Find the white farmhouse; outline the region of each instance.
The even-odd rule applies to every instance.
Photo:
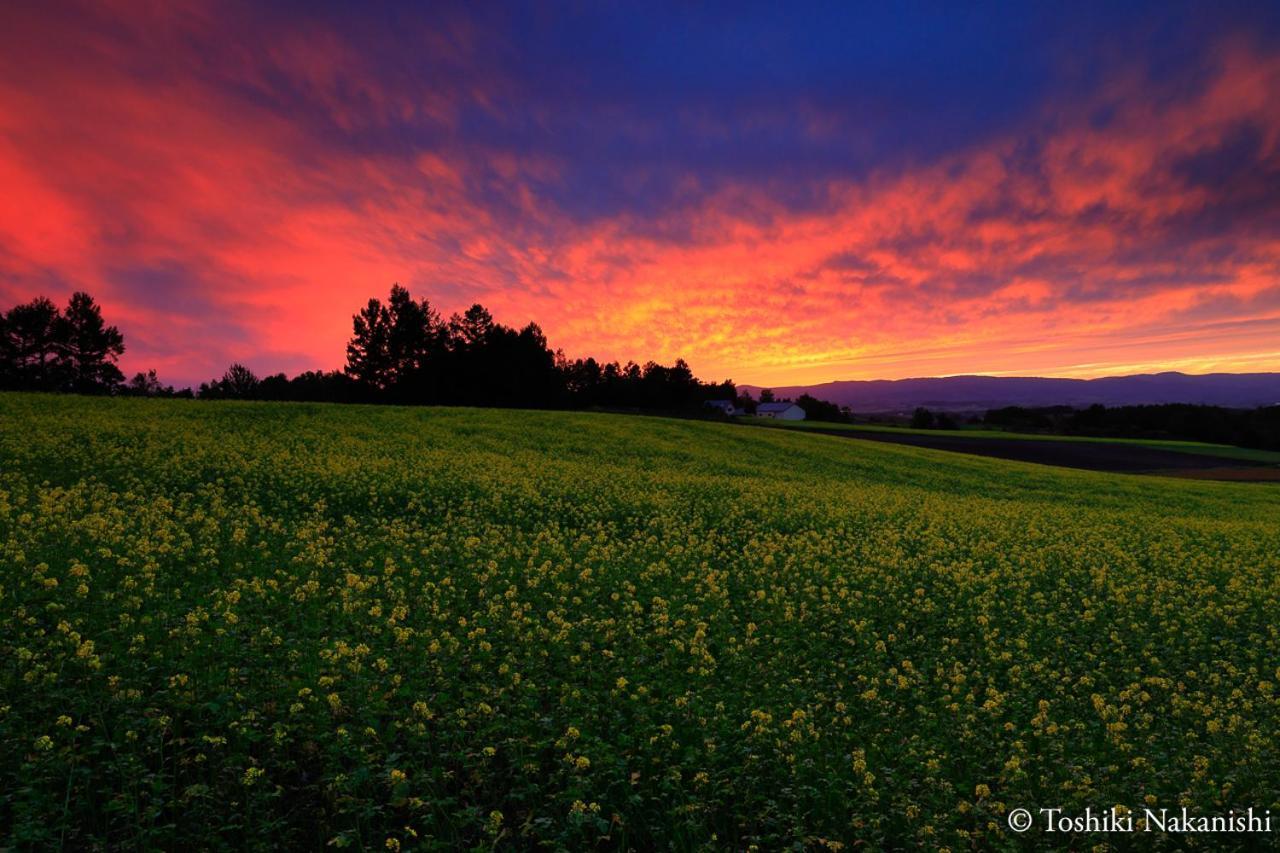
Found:
[[[758,403],[756,410],[756,416],[795,421],[805,419],[806,415],[804,409],[791,402]]]

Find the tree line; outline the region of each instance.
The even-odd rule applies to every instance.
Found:
[[[738,390],[732,381],[705,382],[696,377],[683,358],[670,365],[571,358],[552,348],[540,327],[533,321],[517,329],[500,323],[480,304],[444,319],[426,298],[416,299],[404,287],[394,285],[386,301],[373,297],[354,314],[343,370],[309,371],[290,377],[282,373],[260,377],[243,364],[232,364],[221,377],[202,383],[195,393],[162,384],[154,371],[139,373],[126,383],[116,363],[124,351],[124,339],[116,327],[106,325],[96,304],[86,293],[75,293],[64,312],[43,296],[0,315],[0,388],[8,389],[257,400],[417,404],[706,412],[707,400],[732,400],[752,411],[755,401]],[[801,404],[820,416],[829,409],[834,419],[846,419],[847,412],[809,397]]]
[[[1246,409],[1234,409],[1208,405],[1186,404],[1165,404],[1109,407],[1096,404],[1083,409],[1062,406],[1029,408],[1013,406],[988,411],[983,418],[984,424],[1013,431],[1050,433],[1084,436],[1150,439],[1188,440],[1280,451],[1280,405]]]
[[[1096,403],[1083,409],[1065,405],[1038,407],[1007,406],[969,417],[965,422],[972,427],[986,427],[1010,432],[1088,437],[1194,441],[1268,450],[1280,450],[1280,405],[1243,409],[1197,404],[1157,404],[1109,407]],[[962,427],[951,415],[921,407],[914,410],[909,426],[919,429],[957,430]]]
[[[540,327],[533,321],[517,329],[497,322],[484,306],[477,304],[445,320],[426,298],[416,299],[404,287],[394,285],[386,301],[373,297],[352,316],[352,334],[346,348],[346,365],[342,371],[308,372],[289,378],[281,373],[260,378],[243,365],[233,364],[220,379],[201,384],[198,394],[201,398],[275,400],[556,408],[607,408],[677,411],[699,407],[705,400],[737,397],[733,382],[709,383],[699,380],[682,359],[673,365],[599,362],[592,358],[570,360],[552,348]]]

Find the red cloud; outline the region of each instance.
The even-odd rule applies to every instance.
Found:
[[[127,369],[157,367],[171,379],[200,380],[237,358],[263,371],[339,366],[352,310],[399,280],[451,312],[479,299],[511,324],[533,318],[570,354],[669,360],[682,355],[704,376],[777,384],[844,378],[994,371],[1089,375],[1158,367],[1194,369],[1280,369],[1280,242],[1277,227],[1280,156],[1280,59],[1224,44],[1204,85],[1192,93],[1160,92],[1136,77],[1115,82],[1091,99],[1047,109],[1014,133],[918,166],[820,186],[823,205],[800,211],[771,196],[767,178],[703,192],[690,175],[688,201],[659,212],[620,213],[585,221],[566,214],[546,191],[575,167],[547,156],[458,141],[461,116],[490,112],[515,84],[499,75],[466,77],[466,85],[386,76],[336,32],[320,29],[259,34],[197,4],[159,5],[128,21],[101,8],[83,11],[91,23],[71,29],[34,10],[15,12],[0,49],[0,300],[89,289],[128,335]],[[450,67],[476,62],[488,47],[462,26],[421,34],[420,45]],[[398,145],[400,124],[432,130]]]

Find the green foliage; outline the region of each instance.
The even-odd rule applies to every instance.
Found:
[[[964,849],[1016,846],[1002,819],[1008,808],[1158,803],[1216,813],[1234,805],[1278,808],[1280,492],[1264,487],[1106,476],[771,429],[591,414],[0,395],[0,779],[0,847],[453,849],[464,847],[748,848],[819,847],[826,843]],[[1096,840],[1066,835],[1035,838],[1040,846],[1087,847]]]

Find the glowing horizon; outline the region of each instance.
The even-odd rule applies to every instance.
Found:
[[[11,5],[0,14],[0,308],[42,294],[61,302],[75,289],[90,291],[126,337],[125,373],[155,368],[166,383],[197,384],[239,360],[261,374],[342,367],[352,312],[397,281],[447,315],[480,301],[509,326],[534,320],[569,357],[670,362],[683,356],[701,378],[764,386],[964,374],[1088,377],[1173,370],[1190,373],[1280,371],[1280,11],[1232,4],[1041,10],[846,11],[805,16],[758,8],[728,18],[703,11],[647,15],[513,5],[479,11],[387,3],[361,7],[185,2]]]

